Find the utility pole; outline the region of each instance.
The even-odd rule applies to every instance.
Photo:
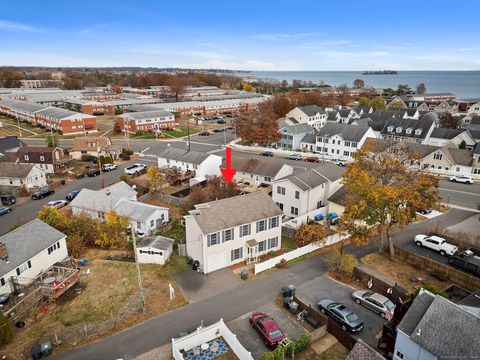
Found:
[[[140,292],[140,298],[143,312],[145,313],[146,309],[145,302],[145,297],[143,285],[140,268],[136,249],[136,237],[135,232],[133,226],[131,226],[131,231],[133,243],[133,248],[135,259],[136,269],[137,275],[137,279]]]
[[[17,119],[17,124],[19,131],[19,137],[22,138],[22,134],[20,125],[19,120],[18,114],[16,117]]]
[[[192,150],[191,149],[190,140],[190,133],[189,122],[187,119],[187,143],[188,151]]]
[[[99,167],[100,173],[101,187],[103,190],[104,186],[104,181],[102,165],[100,159],[100,147],[97,147],[97,155],[98,153],[97,162]]]

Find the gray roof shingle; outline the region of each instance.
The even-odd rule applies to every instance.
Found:
[[[78,195],[74,198],[70,204],[73,208],[77,208],[88,211],[102,211],[106,213],[114,208],[118,204],[121,199],[136,195],[136,191],[132,189],[129,185],[122,181],[121,181],[112,185],[99,190],[94,190],[83,188]]]
[[[115,207],[114,209],[116,213],[122,216],[127,216],[132,220],[139,221],[143,221],[147,219],[152,215],[158,210],[166,210],[167,208],[152,205],[140,202],[133,201],[125,199],[121,199]]]
[[[27,176],[35,165],[33,164],[26,164],[6,162],[2,162],[4,163],[0,163],[0,177],[23,179]]]
[[[369,127],[364,125],[352,125],[337,123],[331,123],[327,122],[323,128],[318,131],[317,136],[322,137],[327,137],[329,138],[335,135],[341,136],[344,140],[358,142],[363,138]]]
[[[305,106],[299,107],[299,109],[309,116],[313,116],[317,114],[318,113],[323,114],[325,113],[323,109],[316,105],[309,105]]]
[[[239,171],[259,175],[271,177],[275,177],[285,164],[280,161],[272,161],[254,158],[248,158],[232,157],[232,167]]]
[[[307,133],[303,138],[301,141],[301,143],[305,143],[314,144],[316,143],[316,135],[312,133]]]
[[[436,138],[446,139],[450,140],[454,138],[464,132],[468,130],[464,129],[458,129],[440,128],[438,127],[433,130],[431,137]]]
[[[267,193],[263,192],[255,192],[249,194],[232,197],[216,201],[196,205],[196,209],[190,212],[204,234],[207,234],[245,224],[251,223],[256,221],[284,214]]]
[[[0,237],[0,241],[6,245],[8,256],[8,263],[0,259],[0,278],[8,273],[58,241],[66,237],[66,235],[38,219],[35,219],[24,225]]]
[[[160,250],[167,251],[173,246],[174,240],[161,236],[150,236],[152,237],[147,237],[142,240],[137,244],[137,248],[147,248],[149,247],[154,248]]]
[[[131,118],[136,120],[140,120],[153,118],[162,116],[165,117],[174,116],[172,113],[163,109],[156,109],[158,110],[144,111],[127,113],[120,116],[126,118]]]
[[[176,160],[199,165],[212,154],[194,151],[190,150],[190,151],[182,149],[176,148],[171,147],[164,150],[157,154],[158,157],[168,159]]]
[[[282,180],[287,180],[291,182],[300,189],[304,191],[315,188],[328,181],[335,181],[341,178],[343,173],[343,169],[336,165],[331,163],[323,163],[315,166],[311,168],[292,174],[281,179]]]
[[[358,339],[355,345],[348,355],[346,360],[385,360],[385,358],[362,340]]]

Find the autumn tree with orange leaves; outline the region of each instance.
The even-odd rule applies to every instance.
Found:
[[[274,107],[274,103],[271,99],[258,104],[258,110],[244,110],[240,111],[240,115],[236,123],[237,125],[237,135],[241,137],[244,143],[255,143],[264,146],[275,144],[280,140],[281,134],[278,132],[279,128]]]
[[[423,171],[418,165],[418,156],[408,151],[407,147],[387,142],[371,141],[354,154],[355,162],[348,165],[343,176],[343,182],[346,192],[346,203],[345,211],[342,216],[341,227],[351,235],[350,241],[358,245],[367,243],[374,234],[379,233],[379,243],[378,252],[382,253],[388,250],[391,260],[395,257],[392,233],[392,227],[402,227],[412,222],[415,216],[415,209],[429,209],[435,206],[439,202],[438,187],[438,178]]]

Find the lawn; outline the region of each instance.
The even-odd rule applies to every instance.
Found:
[[[177,129],[179,130],[168,130],[164,132],[166,136],[177,138],[183,137],[188,135],[188,133],[186,130],[182,129]]]
[[[170,262],[163,267],[152,264],[141,264],[141,272],[145,294],[146,311],[144,315],[141,311],[139,292],[137,280],[135,263],[131,262],[115,261],[106,259],[107,255],[119,254],[115,251],[89,250],[85,257],[89,261],[88,265],[81,269],[82,294],[77,295],[73,292],[66,294],[54,304],[49,305],[49,310],[47,315],[40,311],[34,316],[27,319],[25,328],[17,332],[12,343],[3,349],[6,354],[15,358],[34,341],[49,339],[54,340],[55,333],[64,342],[63,350],[70,348],[73,342],[88,342],[131,326],[144,320],[188,303],[171,277],[173,273],[188,269],[188,264],[186,258],[173,255]],[[86,340],[82,340],[82,330],[88,324],[90,335]],[[169,298],[169,282],[175,289],[175,298],[172,302]],[[83,273],[90,268],[89,276]],[[116,320],[115,325],[111,325],[112,319]]]
[[[185,237],[185,226],[183,226],[178,220],[174,220],[170,222],[171,228],[169,231],[163,232],[160,230],[162,236],[164,236],[173,239],[177,244],[179,243],[183,243],[183,241]]]
[[[117,117],[114,115],[98,115],[97,117],[96,115],[97,122],[97,126],[99,133],[100,134],[104,133],[108,131],[113,130],[115,122]],[[125,136],[122,133],[121,136]]]
[[[364,264],[370,267],[396,282],[411,293],[415,291],[416,287],[420,286],[419,282],[415,283],[410,281],[410,275],[413,274],[418,278],[424,279],[428,284],[433,285],[437,290],[442,290],[451,285],[449,281],[444,282],[437,279],[430,273],[422,269],[413,267],[399,260],[391,261],[388,256],[383,256],[377,253],[371,253],[361,259]]]
[[[348,350],[341,344],[337,342],[325,351],[320,354],[318,354],[311,348],[303,352],[302,352],[295,356],[295,360],[345,360],[348,354]]]

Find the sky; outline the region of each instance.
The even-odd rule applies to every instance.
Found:
[[[378,70],[383,69],[406,70],[480,70],[480,0],[436,1],[432,0],[402,1],[376,0],[310,1],[257,0],[189,1],[124,1],[120,0],[40,1],[16,1],[2,1],[0,13],[0,65],[23,66],[81,66],[88,67],[117,66],[204,68],[217,68],[238,70],[293,71]]]

